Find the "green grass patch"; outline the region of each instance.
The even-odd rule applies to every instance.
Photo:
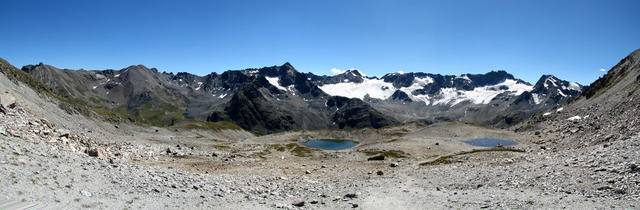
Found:
[[[382,155],[386,157],[395,158],[408,158],[409,156],[409,154],[399,150],[367,150],[369,151],[364,151],[362,152],[368,156]]]
[[[300,145],[296,143],[291,143],[287,144],[272,144],[268,145],[261,151],[255,154],[255,155],[260,157],[264,159],[266,157],[263,157],[272,153],[272,151],[285,152],[289,152],[295,156],[300,157],[309,157],[313,154],[314,150]]]
[[[497,147],[492,147],[494,148],[480,149],[475,149],[470,151],[466,151],[458,153],[451,155],[442,156],[432,161],[424,162],[419,164],[420,166],[435,165],[445,164],[449,164],[454,162],[452,159],[458,156],[482,152],[525,152],[524,150],[514,149],[515,148]]]
[[[221,122],[201,122],[191,123],[179,125],[171,126],[171,128],[192,129],[213,130],[242,130],[242,128],[237,125],[233,123],[224,121],[219,121]]]

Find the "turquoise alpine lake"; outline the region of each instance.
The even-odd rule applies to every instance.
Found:
[[[354,141],[348,140],[344,140],[324,139],[317,139],[308,141],[304,142],[301,142],[302,145],[310,148],[314,148],[326,150],[341,150],[350,148],[356,146],[358,143]]]
[[[487,147],[506,146],[516,145],[517,143],[518,142],[507,140],[498,139],[492,138],[477,138],[479,139],[475,139],[464,141],[466,143],[475,146]]]

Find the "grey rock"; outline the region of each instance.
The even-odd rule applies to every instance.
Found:
[[[300,202],[296,202],[291,205],[298,207],[301,207],[305,205],[305,201],[298,201]]]

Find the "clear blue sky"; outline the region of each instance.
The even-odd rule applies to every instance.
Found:
[[[299,71],[330,75],[332,68],[345,69],[358,68],[368,75],[381,75],[395,71],[450,74],[481,73],[502,68],[518,77],[533,83],[543,74],[553,74],[563,79],[589,84],[604,73],[600,69],[609,69],[630,52],[640,47],[640,0],[574,0],[486,0],[464,1],[450,0],[432,1],[324,0],[184,1],[67,1],[0,0],[0,56],[17,66],[42,62],[63,68],[106,69],[118,69],[137,63],[169,72],[184,71],[200,75],[232,69],[278,65],[290,61]]]

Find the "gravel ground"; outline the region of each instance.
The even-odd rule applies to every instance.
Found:
[[[341,209],[352,208],[375,209],[476,208],[563,208],[582,209],[639,208],[640,137],[637,133],[628,138],[612,140],[602,144],[548,148],[533,131],[521,132],[498,130],[460,123],[448,123],[425,126],[413,124],[381,129],[366,129],[347,131],[297,131],[256,137],[244,131],[206,131],[165,129],[122,124],[116,125],[66,113],[52,102],[42,98],[23,86],[9,82],[0,74],[0,85],[5,95],[15,96],[15,105],[8,104],[5,113],[0,113],[0,177],[0,194],[8,200],[28,205],[34,204],[48,208],[149,209],[267,209],[276,208]],[[464,144],[462,140],[480,137],[513,139],[519,143],[515,148],[526,152],[503,151],[464,153],[479,148]],[[360,142],[359,146],[341,151],[308,150],[296,142],[314,138],[331,138],[352,139]],[[377,153],[385,154],[385,160],[367,161]],[[449,157],[446,161],[423,165],[441,157]]]

